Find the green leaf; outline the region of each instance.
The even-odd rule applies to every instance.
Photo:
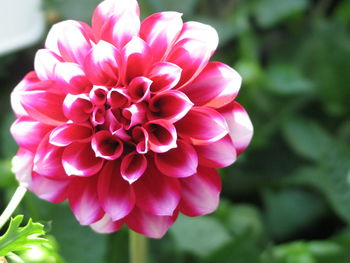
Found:
[[[308,0],[265,0],[263,1],[258,1],[255,10],[255,15],[258,22],[262,27],[269,27],[273,26],[282,20],[293,15],[301,12],[305,10],[308,6]]]
[[[227,232],[225,228],[216,220],[213,218],[207,217],[189,218],[191,217],[180,216],[174,225],[170,230],[174,238],[178,248],[183,251],[190,252],[201,257],[205,257],[226,244],[231,240],[230,236]]]
[[[289,64],[281,63],[275,63],[267,68],[266,78],[266,89],[277,94],[284,95],[306,94],[314,91],[314,86],[312,82],[304,77],[299,69],[293,65]]]
[[[266,209],[265,214],[265,219],[269,233],[275,238],[280,240],[306,228],[319,218],[324,215],[326,209],[322,201],[318,196],[311,192],[304,191],[300,189],[287,188],[289,189],[277,190],[268,190],[264,191],[263,196],[264,204]]]
[[[0,237],[0,256],[6,256],[10,252],[20,251],[26,249],[30,248],[33,244],[42,244],[48,240],[39,236],[45,235],[44,226],[39,223],[33,223],[30,218],[26,226],[19,227],[23,220],[23,215],[19,215],[14,218],[11,218],[10,224],[7,230],[4,235]]]
[[[106,262],[104,256],[107,251],[108,239],[108,235],[102,235],[95,232],[86,226],[81,226],[77,221],[67,204],[68,203],[56,204],[52,204],[39,199],[29,192],[26,197],[33,206],[37,208],[35,212],[40,220],[52,221],[52,228],[50,232],[56,239],[60,247],[61,256],[69,263],[102,263]]]
[[[282,126],[282,130],[285,138],[295,152],[304,157],[316,161],[322,161],[332,147],[333,142],[332,142],[331,138],[326,131],[313,121],[298,117],[294,116],[285,119]]]

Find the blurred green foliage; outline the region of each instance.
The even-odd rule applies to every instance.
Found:
[[[233,166],[222,170],[224,184],[221,205],[214,214],[196,219],[181,217],[162,240],[151,240],[151,262],[190,263],[346,263],[350,261],[350,104],[350,2],[346,0],[194,0],[139,0],[143,18],[156,11],[175,10],[184,13],[184,20],[198,20],[213,25],[219,33],[221,42],[214,59],[222,61],[234,67],[243,77],[243,85],[237,100],[245,106],[251,117],[255,128],[255,135],[251,145]],[[55,237],[50,250],[45,250],[46,260],[40,262],[92,263],[127,262],[127,233],[126,228],[112,235],[98,235],[88,228],[79,226],[66,205],[51,205],[29,194],[19,209],[36,220],[52,221],[51,235]],[[35,47],[0,58],[0,84],[2,88],[0,124],[0,172],[1,204],[3,208],[16,185],[11,175],[9,162],[16,148],[7,131],[13,118],[9,103],[9,93],[15,85],[32,67],[34,52],[42,43]],[[98,0],[43,0],[49,24],[62,19],[80,19],[88,22]],[[23,255],[27,262],[37,262],[30,259],[29,255]]]

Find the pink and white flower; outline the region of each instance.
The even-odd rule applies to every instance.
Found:
[[[140,21],[138,3],[134,0],[106,0],[97,7],[92,18],[92,27],[80,21],[63,21],[53,26],[48,35],[44,48],[37,52],[34,64],[35,70],[27,74],[12,93],[12,106],[17,119],[10,129],[20,148],[14,160],[14,170],[19,181],[26,184],[30,190],[42,198],[51,202],[68,201],[75,216],[82,225],[90,225],[95,231],[106,233],[116,231],[124,224],[135,231],[154,238],[162,237],[180,213],[190,216],[200,216],[213,212],[218,205],[221,188],[221,178],[215,169],[230,166],[248,145],[254,131],[246,111],[235,100],[241,84],[241,77],[235,70],[222,63],[209,61],[219,43],[216,31],[210,26],[195,22],[183,22],[178,12],[160,12]]]

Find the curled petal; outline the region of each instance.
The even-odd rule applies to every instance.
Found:
[[[25,148],[33,152],[35,152],[39,144],[43,138],[47,133],[53,129],[53,126],[47,125],[43,123],[37,121],[29,117],[24,116],[17,119],[12,125],[10,129],[11,133],[15,140],[20,146]]]
[[[101,39],[108,42],[112,44],[119,49],[122,49],[133,37],[138,36],[140,28],[140,20],[138,15],[134,13],[127,10],[119,14],[110,16],[105,22],[101,30],[101,36],[100,34]]]
[[[12,159],[12,172],[15,174],[16,178],[20,184],[27,188],[30,184],[32,180],[32,174],[33,164],[34,154],[30,151],[24,148],[19,148],[19,149],[16,154]]]
[[[119,76],[118,69],[119,51],[111,44],[107,42],[103,41],[99,41],[91,50],[87,55],[85,59],[84,66],[84,70],[88,78],[93,84],[98,85],[105,85],[112,86],[116,84]]]
[[[132,79],[140,76],[144,76],[148,73],[150,66],[152,62],[152,54],[148,44],[138,37],[133,37],[128,43],[122,50],[122,74],[123,82],[126,84],[130,83]]]
[[[132,131],[132,137],[135,142],[136,140],[136,151],[140,154],[144,154],[148,152],[148,145],[149,137],[148,133],[145,128],[144,128],[140,126],[136,126]]]
[[[178,41],[188,38],[196,40],[201,41],[204,43],[212,55],[215,51],[218,45],[219,40],[217,32],[214,28],[209,25],[208,25],[198,22],[192,21],[190,21],[185,23],[184,22],[182,30],[178,39]]]
[[[195,148],[198,154],[199,160],[199,164],[204,166],[216,168],[223,168],[228,166],[235,162],[237,155],[236,150],[232,141],[229,135],[227,135],[220,140],[213,143],[206,145],[196,145]]]
[[[172,149],[167,152],[159,154],[155,154],[155,163],[159,171],[168,176],[181,178],[182,177],[187,177],[192,175],[196,173],[198,164],[198,158],[197,154],[192,145],[182,140],[178,140],[176,148]]]
[[[85,75],[85,74],[81,66],[75,63],[64,62],[66,63],[57,63],[54,71],[55,75],[55,79],[57,83],[65,92],[73,94],[79,94],[84,92],[87,90],[91,89],[92,85]]]
[[[92,27],[95,35],[98,40],[100,37],[101,30],[104,24],[110,17],[114,15],[117,16],[121,15],[124,11],[134,12],[138,17],[140,13],[140,12],[138,4],[136,0],[127,0],[129,1],[121,0],[105,0],[98,5],[94,12],[92,19]]]
[[[54,126],[59,125],[67,121],[67,119],[64,115],[62,110],[62,106],[64,98],[64,95],[52,93],[48,91],[42,90],[35,91],[25,91],[20,94],[20,100],[21,104],[27,113],[34,119],[45,124]]]
[[[180,212],[188,216],[201,216],[215,211],[218,205],[221,188],[221,180],[220,176],[216,170],[211,168],[199,168],[198,173],[190,177],[180,179],[181,183],[181,194],[182,198],[179,207]]]
[[[134,209],[125,220],[126,224],[134,231],[142,234],[152,238],[162,238],[170,227],[171,227],[176,220],[179,213],[175,213],[171,216],[158,216],[147,212],[135,207]]]
[[[146,123],[144,127],[147,132],[149,136],[149,146],[152,151],[159,153],[165,152],[171,149],[176,147],[177,134],[174,125],[168,121],[160,119],[156,120],[153,120]]]
[[[90,226],[95,232],[103,234],[106,234],[114,232],[118,230],[123,226],[123,222],[121,221],[113,221],[110,216],[109,217],[106,213],[101,219],[91,224],[90,225]]]
[[[90,125],[86,124],[80,124],[68,123],[55,128],[50,134],[50,138],[49,140],[51,144],[58,146],[66,146],[74,142],[86,142],[90,141],[91,136],[92,138],[93,131]]]
[[[166,62],[160,62],[154,64],[151,69],[148,77],[153,81],[151,87],[151,92],[158,92],[168,90],[174,88],[180,80],[182,69],[178,66],[172,63]]]
[[[103,86],[93,86],[89,94],[90,101],[95,105],[100,106],[105,104],[107,99],[108,88]]]
[[[93,176],[85,178],[74,178],[69,186],[69,191],[68,196],[69,204],[75,216],[81,225],[89,225],[101,219],[104,215],[103,210],[100,205],[97,194],[97,186],[98,176]]]
[[[118,158],[123,152],[123,144],[121,140],[116,136],[105,130],[104,130],[97,132],[93,137],[91,143],[92,147],[97,157],[101,157],[107,160],[114,160]]]
[[[134,207],[135,203],[135,197],[134,192],[132,188],[129,183],[122,179],[120,172],[120,164],[119,160],[114,162],[107,162],[106,164],[99,174],[98,185],[98,195],[100,203],[104,210],[113,221],[119,220],[123,218],[129,214]]]
[[[180,89],[180,90],[186,94],[193,103],[199,106],[203,106],[204,105],[209,107],[218,108],[223,106],[231,102],[237,95],[242,81],[240,75],[234,70],[230,67],[222,63],[218,62],[210,62],[198,76],[188,85]]]
[[[167,57],[165,61],[173,63],[179,66],[183,70],[179,81],[176,87],[180,87],[184,86],[193,80],[204,68],[207,64],[211,56],[211,49],[203,42],[199,40],[187,38],[176,43]]]
[[[253,126],[249,117],[247,113],[243,107],[237,102],[233,101],[233,102],[218,110],[223,115],[227,122],[229,129],[229,133],[234,145],[237,151],[237,155],[241,154],[245,150],[249,144],[252,138],[253,134]]]
[[[175,124],[178,133],[185,137],[190,138],[194,144],[198,145],[204,144],[208,144],[219,140],[225,136],[228,132],[228,127],[226,122],[224,118],[221,114],[214,110],[210,108],[200,107],[193,107],[188,113],[185,117],[180,120]]]
[[[150,100],[149,105],[149,110],[147,115],[149,119],[159,119],[159,118],[167,120],[173,123],[179,120],[185,116],[189,111],[192,108],[193,104],[184,93],[179,91],[173,90],[169,91],[162,92],[156,95]]]
[[[72,143],[65,148],[62,155],[62,163],[66,173],[69,176],[73,175],[77,176],[81,176],[85,177],[93,175],[99,172],[103,165],[103,159],[99,158],[95,156],[95,152],[91,148],[90,143]]]
[[[148,100],[150,97],[150,89],[152,82],[153,81],[145,77],[135,77],[130,83],[128,87],[128,91],[132,100],[134,103],[138,103],[144,100]]]
[[[42,140],[37,149],[34,160],[34,164],[33,171],[43,176],[54,179],[66,179],[67,177],[64,169],[62,165],[62,160],[63,148],[52,145],[49,141],[49,134],[47,134]]]
[[[50,179],[34,172],[32,175],[32,180],[29,186],[29,190],[30,190],[42,199],[55,203],[59,203],[64,201],[67,197],[68,193],[68,188],[70,181],[71,180],[58,180]]]
[[[107,100],[109,105],[114,108],[119,108],[126,107],[130,104],[131,100],[128,94],[127,93],[126,89],[120,88],[113,88],[108,92],[107,96]]]
[[[36,53],[34,61],[34,68],[37,75],[41,80],[50,80],[54,79],[54,69],[55,67],[58,62],[62,62],[62,58],[58,56],[58,55],[51,51],[46,49],[41,49],[36,52]]]
[[[51,28],[49,32],[45,43],[45,47],[50,50],[54,52],[62,57],[64,61],[69,62],[75,62],[82,65],[87,54],[90,50],[92,46],[92,41],[94,41],[93,34],[90,27],[86,24],[82,22],[70,20],[66,20],[68,21],[63,21],[56,24]]]
[[[127,130],[136,125],[144,122],[146,118],[146,111],[147,107],[146,104],[142,103],[136,103],[138,104],[133,104],[130,106],[122,110],[122,115],[125,119],[126,120],[125,125],[125,129],[127,129]]]
[[[162,174],[156,167],[152,162],[148,162],[147,168],[144,174],[135,182],[133,184],[136,196],[136,205],[143,210],[155,215],[164,216],[169,216],[173,214],[181,198],[180,193],[180,185],[178,179],[169,177]]]
[[[140,32],[140,37],[146,41],[152,50],[153,55],[155,61],[160,61],[170,48],[171,48],[182,28],[183,24],[181,17],[182,15],[181,13],[173,12],[161,12],[152,15],[148,17],[142,22]]]
[[[100,107],[96,107],[94,108],[90,119],[94,127],[95,126],[101,125],[105,123],[105,108],[102,104]]]
[[[143,174],[145,171],[147,167],[147,160],[145,156],[136,152],[132,152],[130,153],[124,157],[121,163],[121,174],[124,179],[125,180],[131,184],[138,180]]]
[[[88,120],[94,108],[88,96],[84,94],[78,95],[74,95],[68,94],[65,98],[63,104],[63,110],[64,114],[66,117],[74,122],[78,122],[79,123],[84,122]]]

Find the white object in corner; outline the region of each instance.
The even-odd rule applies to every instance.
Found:
[[[0,0],[0,55],[28,46],[39,40],[42,35],[45,28],[45,23],[44,16],[41,5],[41,0]]]

